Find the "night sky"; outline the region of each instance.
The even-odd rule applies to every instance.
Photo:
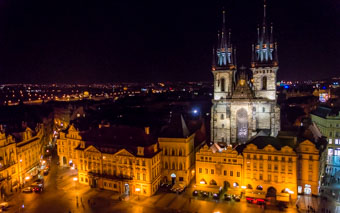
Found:
[[[238,65],[249,66],[251,45],[256,39],[256,26],[262,21],[263,7],[263,0],[204,1],[178,0],[165,1],[124,1],[106,0],[94,1],[72,0],[0,0],[0,83],[76,83],[154,81],[189,81],[212,80],[211,67],[211,55],[221,17],[221,7],[224,6],[227,12],[227,26],[232,29],[232,39],[237,48]],[[340,0],[268,0],[267,14],[270,21],[274,23],[274,29],[279,46],[279,80],[320,79],[340,74]]]

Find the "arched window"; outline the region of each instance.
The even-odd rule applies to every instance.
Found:
[[[225,90],[225,80],[223,77],[221,80],[221,91],[224,92]]]
[[[169,163],[165,162],[165,169],[168,169],[168,164]]]
[[[209,184],[212,185],[217,185],[216,181],[212,179]]]
[[[167,155],[167,149],[165,147],[164,151],[164,155]]]
[[[175,163],[173,161],[172,166],[173,171],[175,168]]]
[[[179,152],[179,156],[182,156],[182,150],[180,148]]]
[[[262,79],[262,90],[266,90],[267,88],[267,78],[265,75]]]
[[[224,120],[224,114],[221,114],[221,118],[219,119]]]
[[[175,150],[173,148],[172,150],[172,154],[174,157],[175,153]]]
[[[182,164],[183,163],[179,163],[179,170],[182,170],[183,169]]]

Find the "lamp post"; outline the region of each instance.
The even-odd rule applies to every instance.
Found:
[[[138,199],[139,201],[139,196],[141,189],[140,188],[136,188],[135,190],[138,194]]]

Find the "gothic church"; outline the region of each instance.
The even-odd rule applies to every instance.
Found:
[[[211,139],[214,143],[223,142],[233,145],[244,143],[252,137],[258,134],[265,135],[276,136],[280,128],[280,109],[277,104],[276,89],[276,79],[278,68],[277,45],[273,37],[273,26],[268,27],[266,21],[266,3],[264,3],[264,10],[263,23],[257,29],[257,42],[252,45],[252,54],[251,65],[252,79],[248,78],[244,70],[237,70],[236,59],[236,50],[233,46],[231,40],[231,33],[226,30],[225,11],[223,13],[222,29],[218,35],[218,42],[216,47],[213,51],[213,56],[212,71],[214,78],[214,94],[212,102],[211,117]]]

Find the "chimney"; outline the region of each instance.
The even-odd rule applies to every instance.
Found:
[[[144,130],[145,130],[145,134],[148,135],[150,134],[150,127],[145,127]]]

